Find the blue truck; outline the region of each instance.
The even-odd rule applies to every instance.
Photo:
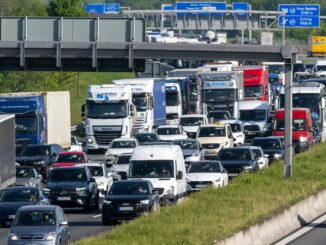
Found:
[[[71,144],[70,121],[70,97],[69,92],[29,92],[25,93],[14,93],[0,94],[0,114],[15,114],[16,148],[16,153],[19,153],[23,148],[29,144],[59,144],[65,148],[70,148]]]

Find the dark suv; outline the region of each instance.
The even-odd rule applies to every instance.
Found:
[[[63,207],[83,207],[85,211],[98,210],[99,208],[99,190],[94,178],[91,175],[91,173],[88,167],[64,167],[60,168],[55,168],[50,172],[48,180],[45,187],[43,188],[43,192],[50,200],[51,204],[56,205]]]
[[[63,152],[64,150],[60,145],[56,144],[46,144],[42,145],[30,145],[26,146],[26,147],[16,159],[17,162],[22,166],[33,166],[37,171],[37,172],[43,176],[43,178],[46,178],[47,174],[48,166],[52,163],[53,163],[58,153]]]

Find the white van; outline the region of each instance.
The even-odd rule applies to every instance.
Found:
[[[136,179],[149,180],[153,185],[155,190],[159,195],[162,203],[168,204],[177,202],[180,199],[184,198],[187,190],[186,171],[182,150],[178,145],[154,145],[149,146],[138,146],[133,152],[130,161],[128,179]]]

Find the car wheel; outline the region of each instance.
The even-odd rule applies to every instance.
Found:
[[[105,219],[102,214],[102,225],[104,226],[108,226],[109,224],[109,220]]]
[[[95,211],[98,211],[99,209],[99,195],[97,195],[96,198],[95,203],[93,207],[94,212]]]

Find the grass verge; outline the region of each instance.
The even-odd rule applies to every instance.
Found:
[[[162,208],[160,212],[142,217],[132,222],[118,226],[108,233],[75,242],[74,245],[83,245],[94,244],[98,245],[145,244],[212,244],[214,240],[220,240],[261,221],[286,208],[316,192],[326,188],[326,143],[322,143],[305,153],[296,156],[293,162],[293,176],[290,180],[283,177],[283,162],[275,163],[269,168],[254,174],[243,174],[236,179],[226,188],[216,189],[210,188],[191,196],[188,200],[177,206]]]

